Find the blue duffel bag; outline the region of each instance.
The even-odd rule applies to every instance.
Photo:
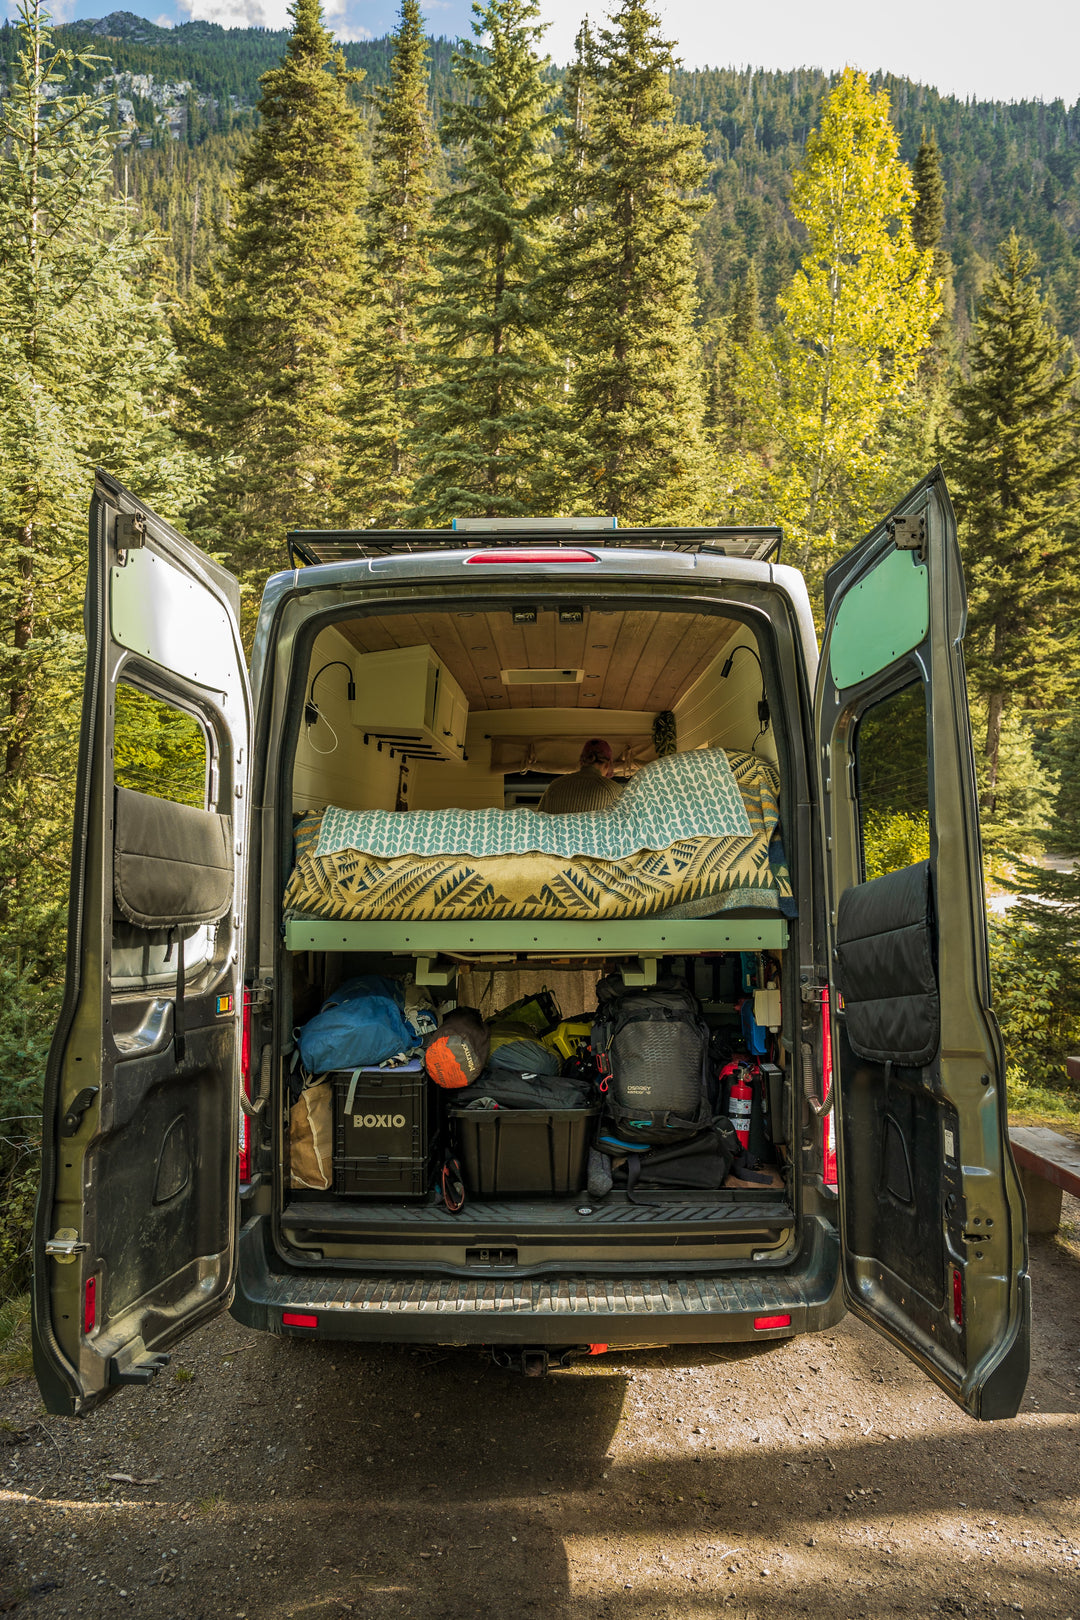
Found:
[[[403,1015],[404,993],[400,982],[380,975],[364,975],[344,982],[326,1001],[318,1013],[297,1031],[297,1044],[302,1065],[309,1074],[376,1066],[392,1057],[412,1051],[417,1043]]]

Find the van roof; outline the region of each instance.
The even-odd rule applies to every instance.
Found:
[[[460,519],[448,528],[376,530],[291,530],[287,535],[290,567],[313,566],[390,555],[435,553],[478,546],[486,550],[540,542],[547,548],[564,545],[580,546],[585,535],[592,535],[604,549],[619,548],[706,554],[765,562],[779,562],[783,530],[774,526],[642,527],[618,529],[613,518],[584,517],[545,519]]]

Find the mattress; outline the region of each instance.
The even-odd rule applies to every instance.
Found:
[[[642,917],[719,915],[748,908],[793,916],[792,890],[780,837],[776,772],[753,754],[704,750],[655,761],[640,771],[611,810],[576,816],[547,816],[531,811],[347,812],[332,807],[302,816],[295,830],[296,862],[285,892],[286,917],[376,921],[595,920]]]

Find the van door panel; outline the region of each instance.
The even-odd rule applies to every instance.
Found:
[[[966,601],[952,505],[938,469],[826,577],[827,623],[815,703],[823,853],[827,879],[844,1288],[849,1307],[907,1351],[947,1392],[977,1418],[1013,1415],[1027,1380],[1030,1304],[1023,1204],[1008,1145],[1003,1048],[990,1006],[984,897],[973,755],[962,654]]]
[[[119,1384],[148,1382],[179,1338],[228,1304],[235,1267],[241,939],[251,703],[238,628],[236,582],[106,475],[99,474],[91,508],[86,620],[88,651],[75,813],[68,963],[64,1005],[48,1063],[43,1132],[43,1167],[35,1230],[34,1364],[49,1411],[87,1411]]]

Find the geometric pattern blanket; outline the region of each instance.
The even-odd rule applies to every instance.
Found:
[[[352,848],[317,854],[325,811],[304,815],[295,828],[296,862],[285,893],[286,916],[336,920],[463,921],[519,919],[593,921],[664,915],[702,916],[750,906],[793,915],[792,889],[779,835],[776,774],[764,761],[750,754],[732,752],[728,756],[750,833],[678,837],[663,847],[639,850],[616,860],[535,852],[490,855],[405,853],[386,856]]]

